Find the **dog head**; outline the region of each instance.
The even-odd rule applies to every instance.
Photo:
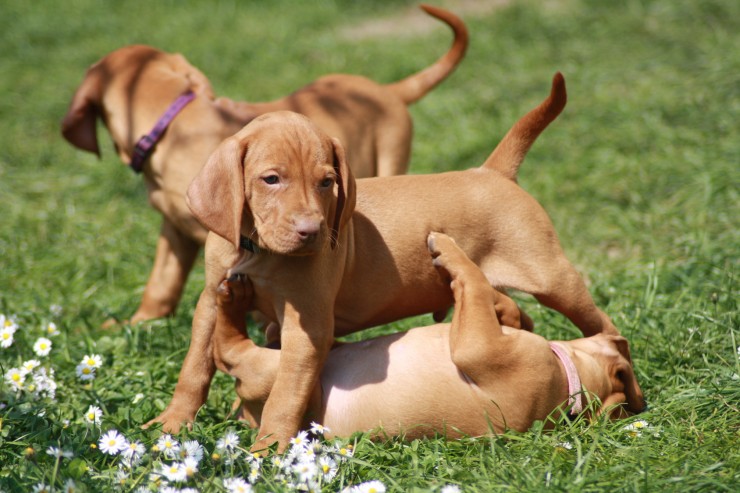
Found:
[[[574,358],[581,378],[586,389],[599,397],[602,405],[597,414],[608,412],[610,417],[614,419],[621,418],[640,413],[646,409],[646,405],[642,391],[637,381],[634,371],[627,339],[616,335],[599,334],[589,337],[565,342],[574,350]]]
[[[96,128],[97,118],[101,119],[108,129],[121,160],[128,164],[131,158],[130,152],[137,139],[151,127],[158,117],[157,111],[169,104],[179,95],[190,89],[213,98],[213,93],[209,82],[206,77],[179,54],[169,54],[148,46],[132,45],[117,50],[107,55],[89,68],[82,82],[75,92],[68,110],[62,121],[62,133],[65,139],[77,148],[100,155]]]
[[[354,209],[355,197],[355,184],[341,144],[337,139],[330,138],[306,117],[295,113],[285,111],[266,114],[257,118],[220,145],[191,184],[187,193],[188,204],[195,217],[207,228],[239,247],[242,236],[248,237],[259,249],[281,254],[298,255],[315,253],[329,243],[334,248]]]

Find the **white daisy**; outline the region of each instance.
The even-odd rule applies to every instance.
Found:
[[[385,485],[381,482],[377,480],[367,482],[357,485],[357,491],[361,493],[384,493],[386,490]]]
[[[252,486],[243,479],[241,478],[223,478],[223,484],[229,493],[251,493],[253,490]]]
[[[160,470],[160,474],[167,478],[168,481],[177,482],[177,483],[184,482],[187,478],[184,470],[179,462],[174,462],[170,464],[163,464]]]
[[[98,406],[90,405],[84,416],[86,423],[98,425],[101,423],[101,419],[103,412]]]
[[[445,485],[440,491],[440,493],[460,493],[461,491],[460,487],[456,485]]]
[[[113,429],[104,434],[99,441],[99,447],[102,452],[109,455],[116,455],[127,448],[127,442],[124,436],[120,434],[117,430]]]
[[[305,449],[308,445],[308,433],[305,431],[300,431],[295,437],[291,438],[290,442],[294,448],[301,449]]]
[[[198,471],[199,467],[199,461],[192,457],[186,457],[181,464],[181,468],[183,473],[187,478],[193,478]]]
[[[92,368],[96,369],[101,367],[103,362],[101,356],[96,354],[89,355],[85,355],[80,363]]]
[[[50,352],[52,348],[52,341],[44,337],[40,337],[35,343],[33,347],[34,352],[39,356],[47,356]]]
[[[167,457],[172,459],[177,457],[180,449],[180,445],[178,441],[168,434],[163,434],[157,442],[157,446],[160,451]]]
[[[28,360],[23,363],[22,366],[26,371],[30,373],[31,372],[35,369],[41,365],[39,364],[41,364],[39,360],[31,359],[33,360]]]
[[[60,333],[55,323],[54,322],[50,322],[45,326],[44,331],[47,336],[56,336]]]
[[[323,476],[324,481],[329,481],[337,474],[338,468],[336,461],[331,458],[327,456],[320,456],[318,463],[319,470]]]
[[[216,442],[216,449],[222,451],[233,451],[239,444],[239,437],[234,431],[230,430],[225,433],[225,435]]]
[[[43,482],[35,485],[33,489],[33,493],[49,493],[51,492],[51,488],[43,483]]]
[[[83,381],[87,381],[95,379],[96,375],[95,372],[95,368],[90,367],[83,363],[76,365],[76,373],[78,378]]]
[[[4,375],[6,383],[12,388],[16,390],[20,390],[24,389],[25,385],[25,378],[28,373],[24,368],[10,368]]]
[[[45,452],[49,455],[55,457],[59,459],[64,458],[72,458],[73,454],[71,451],[67,451],[53,446],[49,446]]]
[[[330,429],[318,423],[312,421],[310,430],[312,434],[318,435],[322,435],[326,433],[326,432],[330,432]]]
[[[74,480],[70,479],[69,479],[64,483],[62,491],[64,493],[75,493],[79,490],[78,489]]]
[[[6,327],[0,326],[0,347],[5,348],[9,347],[13,344],[14,340],[14,334],[16,329],[13,327]]]
[[[188,458],[192,458],[198,463],[202,460],[204,453],[204,449],[202,445],[198,442],[194,440],[190,440],[183,443],[180,451],[180,455],[183,459]]]
[[[142,443],[138,441],[134,441],[126,444],[126,447],[121,451],[121,455],[126,459],[127,459],[132,466],[138,463],[145,453],[146,449]]]

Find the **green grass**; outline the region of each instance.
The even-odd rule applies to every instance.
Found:
[[[623,429],[627,422],[565,423],[549,434],[539,430],[484,439],[371,442],[357,435],[355,454],[324,489],[330,491],[378,478],[392,491],[437,491],[446,484],[459,484],[464,491],[737,491],[740,487],[740,379],[737,276],[739,210],[740,4],[734,0],[597,2],[584,0],[526,1],[503,3],[491,12],[462,14],[470,27],[472,43],[466,59],[450,79],[412,108],[416,130],[411,168],[415,173],[467,168],[481,163],[511,124],[546,95],[553,72],[562,71],[569,87],[569,106],[532,150],[520,173],[521,183],[549,211],[567,253],[588,280],[595,299],[630,340],[638,377],[651,407],[643,416],[651,429],[635,437]],[[195,269],[176,317],[106,333],[98,327],[109,316],[126,317],[134,311],[151,264],[159,218],[148,206],[141,180],[118,162],[104,133],[102,161],[73,149],[62,140],[58,124],[86,67],[109,51],[128,43],[145,43],[181,53],[207,74],[220,95],[257,101],[279,97],[327,72],[351,72],[390,82],[429,64],[448,48],[449,32],[437,25],[427,33],[391,32],[384,38],[348,39],[345,33],[364,21],[403,15],[413,4],[387,1],[160,2],[75,0],[67,2],[4,2],[0,19],[0,272],[0,313],[15,316],[20,328],[11,347],[0,350],[1,373],[35,356],[31,348],[46,321],[56,321],[60,331],[44,364],[54,369],[58,387],[55,401],[18,399],[3,381],[0,390],[0,491],[30,491],[42,481],[58,488],[71,477],[84,492],[113,490],[119,462],[92,448],[102,431],[114,428],[150,447],[160,433],[138,429],[169,401],[187,347],[194,304],[204,279],[202,263]],[[179,438],[197,439],[208,450],[195,484],[203,491],[223,491],[221,478],[250,472],[243,460],[232,466],[209,458],[217,440],[232,427],[248,445],[254,433],[227,417],[233,394],[230,381],[220,374],[193,430]],[[546,337],[575,337],[578,332],[562,318],[522,295],[521,302]],[[75,376],[75,365],[88,353],[101,353],[105,362],[93,384],[84,386]],[[121,487],[125,492],[147,482],[156,457],[149,453],[144,463]],[[92,403],[104,410],[101,428],[84,426],[81,416]],[[431,322],[428,316],[372,330],[373,335]],[[266,468],[257,491],[281,490]],[[55,445],[75,454],[58,462],[44,450]],[[61,315],[51,314],[50,305],[62,306]],[[447,1],[450,8],[471,3]]]

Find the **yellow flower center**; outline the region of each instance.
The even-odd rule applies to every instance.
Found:
[[[12,374],[11,378],[14,382],[18,382],[22,379],[21,378],[20,374],[16,373],[14,373],[15,374]]]

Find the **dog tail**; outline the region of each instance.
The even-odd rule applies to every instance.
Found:
[[[553,78],[551,92],[547,99],[520,119],[507,133],[485,162],[482,167],[496,170],[516,183],[518,170],[528,151],[542,131],[561,113],[566,104],[567,98],[564,76],[558,71]]]
[[[433,64],[425,69],[401,80],[386,86],[395,93],[408,105],[416,102],[440,83],[453,72],[456,67],[464,57],[468,46],[469,37],[467,28],[462,20],[454,14],[446,10],[428,5],[422,3],[421,8],[430,15],[448,24],[454,32],[454,41],[448,52]]]

